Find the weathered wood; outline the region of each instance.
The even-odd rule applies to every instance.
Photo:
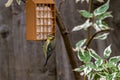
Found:
[[[15,4],[8,8],[5,8],[4,5],[7,0],[1,0],[0,3],[0,32],[5,32],[3,31],[8,32],[6,36],[6,33],[5,33],[6,37],[4,37],[0,33],[0,80],[49,80],[74,80],[72,69],[67,55],[66,54],[66,50],[63,41],[58,28],[57,26],[57,40],[56,55],[54,52],[50,59],[47,66],[47,68],[46,72],[42,71],[44,62],[44,54],[43,54],[41,46],[42,46],[42,42],[26,41],[26,31],[25,24],[26,26],[25,19],[25,4],[22,3],[19,7],[17,4]],[[76,32],[71,32],[72,28],[77,25],[83,23],[85,19],[82,18],[77,11],[79,9],[87,9],[86,3],[81,4],[81,3],[76,4],[74,0],[65,0],[60,11],[61,15],[62,15],[62,19],[65,24],[65,25],[70,33],[69,35],[73,48],[75,45],[75,43],[86,36],[84,31]],[[112,48],[113,52],[112,56],[115,55],[119,55],[120,53],[120,48],[119,50],[120,44],[120,38],[119,34],[120,28],[119,30],[120,18],[120,7],[120,0],[111,0],[110,5],[110,10],[114,13],[112,13],[114,17],[112,18],[107,19],[108,24],[109,22],[110,27],[115,28],[115,30],[111,32],[109,38],[105,41],[98,41],[94,42],[91,46],[92,47],[102,56],[101,52],[102,53],[106,46],[112,43]],[[60,0],[56,0],[57,6],[59,1]],[[82,63],[80,61],[76,59],[78,63]]]

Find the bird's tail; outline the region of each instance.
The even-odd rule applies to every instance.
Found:
[[[47,65],[48,61],[49,57],[50,59],[51,54],[49,54],[45,61],[44,66],[45,67]]]
[[[44,66],[44,68],[47,64],[48,60],[48,57],[45,61]]]

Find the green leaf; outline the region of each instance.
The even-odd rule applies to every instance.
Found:
[[[111,74],[112,76],[111,75],[112,80],[116,80],[115,79],[117,75],[117,72],[115,72]]]
[[[111,70],[111,72],[118,72],[119,71],[117,67],[115,65],[111,67],[109,67]]]
[[[118,66],[119,72],[120,70],[120,64],[119,62]]]
[[[88,80],[93,80],[95,75],[95,74],[90,72],[88,75]]]
[[[78,52],[78,57],[80,61],[84,61],[84,54],[83,56],[84,52],[84,49],[82,49],[80,48]]]
[[[95,37],[94,38],[94,39],[105,40],[109,34],[110,33],[104,33]]]
[[[97,31],[95,32],[103,30],[110,29],[108,26],[109,25],[104,22],[104,21],[98,20],[94,23],[94,29]]]
[[[96,60],[101,60],[101,58],[93,49],[89,49],[90,56],[91,56]]]
[[[120,79],[120,71],[117,73],[117,77],[119,77]]]
[[[91,59],[91,57],[88,51],[82,50],[84,49],[79,49],[78,54],[78,58],[85,63],[89,63]]]
[[[86,63],[86,66],[91,68],[94,69],[96,67],[91,61],[90,63]]]
[[[17,0],[15,1],[19,4],[17,5],[20,5],[21,1],[22,0]]]
[[[106,12],[102,14],[97,16],[97,19],[102,21],[103,20],[109,17],[113,17],[111,14],[111,12]]]
[[[78,31],[82,29],[86,30],[86,29],[92,25],[92,21],[91,23],[89,19],[87,19],[84,24],[80,25],[77,26],[72,29],[72,31]]]
[[[106,77],[101,77],[100,80],[106,80]]]
[[[93,14],[88,12],[89,11],[83,10],[81,10],[79,11],[82,16],[86,18],[92,18],[93,16]]]
[[[94,23],[94,26],[93,26],[96,31],[96,32],[101,30],[101,29],[98,24]]]
[[[103,59],[98,59],[100,60],[95,61],[95,64],[97,67],[102,65],[103,63]]]
[[[5,7],[8,7],[12,4],[13,0],[8,0],[6,4],[5,2]]]
[[[106,12],[109,8],[109,4],[110,0],[108,0],[105,4],[101,6],[94,10],[94,14],[95,16],[100,15]]]
[[[76,1],[77,4],[79,1],[81,1],[81,3],[85,1],[88,3],[89,3],[89,0],[77,0]]]
[[[99,72],[98,75],[100,76],[100,80],[109,80],[108,77],[110,74],[108,72],[102,71],[103,72]]]
[[[97,74],[99,73],[95,74],[94,78],[95,80],[99,80],[100,79],[100,75]]]
[[[73,70],[73,71],[80,72],[84,70],[85,66],[83,65],[81,66],[80,67]]]
[[[117,74],[116,72],[111,74],[110,74],[106,76],[106,80],[117,80],[115,79]]]
[[[105,78],[108,74],[107,72],[99,72],[98,74],[101,78]]]
[[[80,41],[76,43],[76,48],[80,49],[78,48],[80,48],[85,44],[86,40],[85,38],[84,40],[80,40]]]
[[[91,62],[87,63],[85,63],[84,73],[85,75],[89,75],[95,67],[95,65]]]
[[[103,66],[97,66],[93,69],[96,71],[100,71],[104,70]]]
[[[103,2],[105,1],[103,0],[97,0],[97,1],[102,3]]]
[[[89,66],[86,66],[84,69],[85,76],[86,75],[88,75],[92,70],[93,69]]]
[[[108,24],[106,22],[102,21],[100,28],[101,26],[101,30],[111,29],[108,27]]]
[[[111,49],[111,45],[109,45],[104,51],[104,57],[105,59],[109,58],[112,51]]]
[[[113,71],[113,67],[117,66],[112,62],[108,62],[107,64],[106,62],[106,67],[111,68]]]
[[[120,56],[113,56],[115,57],[111,57],[109,60],[109,64],[116,66],[117,64],[120,60]]]

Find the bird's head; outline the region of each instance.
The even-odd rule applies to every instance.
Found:
[[[53,40],[55,37],[51,34],[49,34],[47,38],[49,40]]]

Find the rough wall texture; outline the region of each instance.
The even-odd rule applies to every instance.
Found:
[[[10,7],[5,9],[4,4],[7,0],[1,0],[0,3],[0,80],[49,80],[74,80],[73,75],[70,64],[69,65],[69,60],[67,56],[62,38],[58,29],[57,27],[57,45],[55,53],[52,55],[50,59],[46,68],[43,67],[44,60],[44,56],[41,47],[43,43],[41,42],[30,41],[26,41],[25,34],[26,36],[25,9],[25,4],[23,3],[19,6],[15,3]],[[85,33],[84,31],[78,32],[71,32],[71,29],[75,26],[84,22],[84,19],[77,13],[77,9],[87,9],[87,7],[85,3],[83,4],[79,3],[77,4],[76,5],[75,0],[65,0],[65,1],[62,5],[60,11],[64,22],[66,26],[70,32],[70,39],[71,41],[73,46],[79,39],[83,39],[85,37]],[[107,19],[108,22],[111,28],[112,26],[115,30],[111,32],[109,37],[106,41],[102,42],[103,41],[98,41],[94,42],[91,46],[95,49],[98,51],[96,52],[102,53],[103,50],[107,45],[112,43],[113,56],[114,55],[119,55],[120,53],[120,48],[119,50],[120,44],[120,38],[119,34],[120,28],[119,30],[120,24],[120,4],[120,0],[111,0],[111,4],[110,9],[113,13],[113,19]],[[58,7],[60,0],[56,0],[56,3]],[[95,5],[99,3],[94,3],[94,7]]]

